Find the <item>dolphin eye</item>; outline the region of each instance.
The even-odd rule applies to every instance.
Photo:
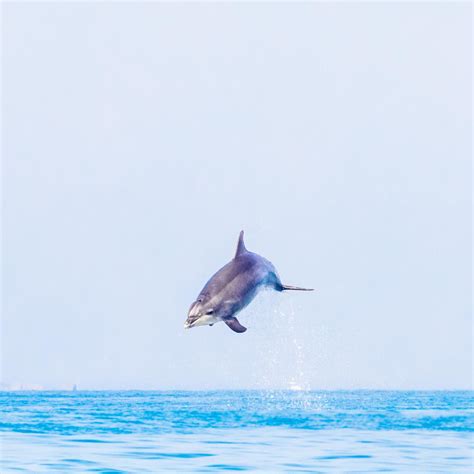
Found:
[[[210,309],[206,311],[206,314],[209,315],[213,313],[214,311],[214,309]]]

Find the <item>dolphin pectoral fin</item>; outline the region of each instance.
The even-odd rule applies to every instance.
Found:
[[[306,291],[314,291],[314,289],[305,288],[293,286],[287,285],[281,285],[282,287],[283,288],[279,291],[289,290]]]
[[[224,321],[228,327],[237,333],[242,333],[246,331],[247,329],[239,323],[239,322],[236,317],[231,317],[233,318],[225,319]]]

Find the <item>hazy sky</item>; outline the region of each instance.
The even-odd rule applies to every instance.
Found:
[[[45,387],[114,388],[261,388],[298,386],[316,388],[468,388],[471,384],[471,5],[458,3],[178,4],[88,3],[3,4],[3,274],[2,379],[5,384],[38,384]],[[189,306],[209,277],[232,257],[240,229],[246,229],[246,246],[272,260],[286,284],[317,287],[317,293],[265,294],[239,319],[250,329],[243,335],[235,334],[223,324],[185,331],[183,325]]]

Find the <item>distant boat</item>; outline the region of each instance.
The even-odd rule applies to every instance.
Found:
[[[76,392],[74,391],[77,391],[77,386],[78,385],[74,384],[72,390],[72,391]]]

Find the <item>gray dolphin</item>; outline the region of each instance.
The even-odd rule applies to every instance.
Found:
[[[312,291],[312,289],[283,285],[273,264],[261,256],[246,249],[243,238],[244,232],[240,231],[236,253],[232,260],[211,277],[191,306],[184,327],[189,328],[207,325],[211,326],[217,322],[224,321],[230,329],[238,333],[244,333],[247,329],[239,323],[235,315],[249,304],[254,298],[260,289],[266,287],[278,291],[291,290]]]

